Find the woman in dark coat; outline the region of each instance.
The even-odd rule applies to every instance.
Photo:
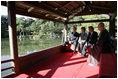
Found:
[[[107,30],[105,29],[104,24],[105,23],[101,23],[98,25],[98,29],[100,32],[99,38],[95,46],[93,46],[89,53],[88,57],[87,62],[92,65],[99,65],[100,55],[102,53],[112,53],[111,42],[109,34]]]

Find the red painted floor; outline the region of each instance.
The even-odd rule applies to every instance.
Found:
[[[70,54],[69,52],[64,54],[59,54],[55,56],[54,57],[49,59],[42,63],[32,68],[17,76],[14,77],[17,78],[96,78],[98,76],[98,72],[99,70],[98,66],[89,66],[87,62],[87,57],[80,57],[80,56],[76,54],[72,56],[72,51]]]

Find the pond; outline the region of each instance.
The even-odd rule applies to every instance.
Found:
[[[54,38],[56,39],[48,38],[44,38],[37,40],[31,40],[27,38],[25,39],[20,41],[19,39],[18,42],[18,52],[19,56],[21,56],[32,53],[33,52],[42,50],[48,48],[61,44],[61,38]],[[1,57],[2,55],[1,60],[4,60],[9,59],[10,54],[9,43],[9,39],[7,38],[2,38],[1,41]]]
[[[23,56],[29,54],[33,52],[39,51],[44,49],[56,46],[61,44],[61,38],[55,38],[55,39],[47,37],[43,37],[43,38],[35,40],[31,39],[33,40],[31,40],[27,38],[21,40],[17,40],[18,42],[18,54],[19,56]],[[9,38],[1,38],[1,61],[4,60],[10,59],[10,53],[9,42]],[[1,69],[8,67],[12,66],[11,65],[10,61],[9,63],[3,64],[1,65]],[[1,76],[5,75],[7,73],[11,72],[11,70],[4,72],[1,73]]]

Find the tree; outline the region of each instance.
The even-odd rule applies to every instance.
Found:
[[[39,19],[34,19],[34,20],[30,18],[26,18],[28,19],[21,17],[17,17],[16,20],[17,27],[17,31],[18,35],[21,35],[19,36],[24,35],[22,36],[29,35],[37,35],[41,36],[48,35],[48,36],[54,33],[58,36],[61,36],[62,34],[62,30],[64,26],[64,25],[65,24],[61,23],[50,21]],[[81,16],[75,17],[69,20],[69,22],[76,21],[92,20],[101,19],[109,19],[109,16],[107,15],[103,15],[103,14],[101,15],[97,15]],[[68,34],[72,31],[69,29],[73,26],[76,26],[77,27],[77,31],[80,32],[81,32],[81,27],[86,27],[88,33],[88,26],[89,26],[93,25],[91,26],[95,27],[95,31],[99,32],[97,28],[97,26],[99,22],[95,22],[97,23],[80,23],[72,24],[68,24]],[[6,16],[2,16],[1,19],[1,23],[2,29],[1,31],[2,37],[8,37],[8,17]],[[108,28],[109,30],[109,24],[108,22],[104,22],[107,30]]]
[[[70,20],[69,22],[75,21],[79,21],[90,20],[96,20],[100,19],[98,20],[105,19],[109,19],[109,16],[104,14],[99,14],[101,15],[94,15],[80,16],[76,17]],[[95,28],[95,32],[96,30],[99,34],[98,28],[97,30],[97,27],[99,23],[100,22],[96,22],[94,23],[81,23],[71,24],[67,25],[69,26],[69,28],[75,25],[76,27],[77,25],[77,31],[80,32],[81,32],[81,27],[86,27],[86,31],[88,32],[88,26],[93,26]],[[105,26],[108,31],[109,28],[109,22],[104,22]],[[70,33],[70,28],[69,31]]]
[[[41,28],[43,21],[41,20],[37,19],[29,26],[29,30],[33,33],[31,34],[36,35],[40,33],[38,32],[42,29]]]
[[[8,33],[8,17],[3,15],[1,17],[1,37],[4,38],[8,37],[9,36]]]
[[[25,27],[24,25],[25,29],[26,35],[30,35],[31,34],[31,30],[30,30],[29,26],[31,26],[31,24],[36,20],[30,19],[32,18],[29,18],[25,19]]]
[[[24,37],[25,26],[24,28],[25,24],[25,18],[21,17],[20,18],[16,18],[17,31],[19,34],[20,32],[20,36],[22,36],[22,32]]]

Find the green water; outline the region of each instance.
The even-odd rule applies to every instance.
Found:
[[[21,40],[17,40],[18,42],[18,55],[21,56],[32,53],[33,52],[39,51],[44,49],[48,48],[61,44],[61,38],[54,38],[56,39],[48,38],[44,38],[37,40],[31,40],[27,38],[26,39],[19,41]],[[1,60],[4,60],[9,59],[10,54],[9,43],[9,39],[7,38],[2,38],[1,41],[1,57],[2,55]]]
[[[34,52],[46,49],[47,48],[53,47],[58,45],[61,44],[61,38],[57,38],[53,39],[48,37],[46,37],[36,40],[31,40],[27,38],[20,40],[22,41],[18,40],[17,39],[18,47],[18,54],[19,56],[23,56],[31,53]],[[7,38],[2,38],[1,41],[1,61],[4,60],[10,59],[10,52],[9,43],[9,39]],[[9,67],[11,67],[11,62],[6,63],[2,64],[1,65],[1,69]],[[10,68],[9,70],[3,71],[1,72],[1,76],[4,76],[10,73],[12,73],[12,71]]]

